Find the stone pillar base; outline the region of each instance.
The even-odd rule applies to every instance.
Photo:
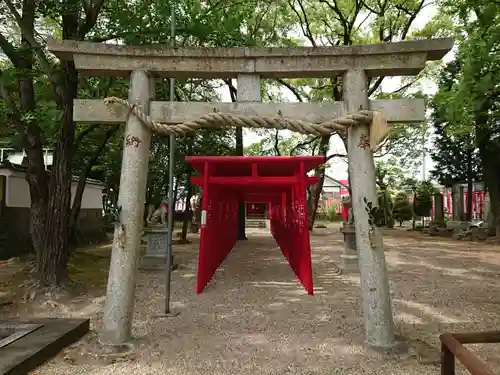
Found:
[[[189,228],[190,232],[193,233],[198,233],[200,228],[199,229],[199,225],[200,224],[191,222]]]
[[[166,263],[166,256],[159,256],[147,254],[146,254],[141,258],[141,263],[139,267],[142,270],[161,270],[165,269]],[[177,268],[174,262],[172,256],[172,270],[176,269]]]
[[[378,346],[370,344],[365,341],[365,347],[368,349],[380,354],[397,356],[398,355],[402,355],[408,353],[409,349],[408,343],[401,337],[396,337],[396,341],[392,344],[387,346]]]
[[[348,254],[344,254],[342,255],[341,256],[341,266],[343,274],[350,273],[355,273],[359,272],[358,256],[354,254],[355,255]]]

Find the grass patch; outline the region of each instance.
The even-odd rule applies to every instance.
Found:
[[[74,253],[70,258],[68,264],[68,271],[70,280],[83,284],[87,287],[101,287],[106,285],[109,271],[110,257],[106,255],[94,254],[81,250]]]

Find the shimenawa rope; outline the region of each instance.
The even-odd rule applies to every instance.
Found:
[[[168,135],[184,135],[195,131],[201,128],[218,128],[224,126],[288,130],[302,134],[327,135],[337,132],[345,133],[350,126],[355,126],[359,124],[368,124],[370,128],[370,147],[373,151],[388,134],[390,129],[386,121],[378,111],[361,110],[356,113],[350,114],[319,124],[286,118],[279,116],[274,117],[258,116],[245,116],[228,113],[211,112],[198,119],[174,125],[153,121],[151,117],[135,105],[124,99],[109,96],[105,101],[106,106],[118,116],[122,115],[121,110],[125,109],[129,115],[133,114],[146,126],[155,132]]]

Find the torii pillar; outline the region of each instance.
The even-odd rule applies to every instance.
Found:
[[[361,108],[379,111],[389,123],[415,123],[425,120],[424,100],[367,100],[367,77],[418,75],[428,61],[441,59],[454,45],[451,39],[433,39],[403,42],[339,47],[251,48],[214,48],[206,49],[160,48],[156,46],[121,46],[65,40],[48,42],[48,49],[62,59],[73,60],[77,69],[83,74],[130,77],[132,71],[132,89],[130,98],[144,108],[148,107],[152,121],[175,124],[197,119],[211,112],[228,112],[248,116],[279,116],[315,123],[319,123],[357,111]],[[147,168],[147,149],[150,134],[143,133],[136,120],[127,117],[127,110],[118,116],[108,110],[102,100],[75,100],[74,120],[89,123],[127,123],[124,155],[119,200],[121,206],[120,225],[116,227],[105,312],[105,328],[115,343],[127,341],[130,337],[139,244],[138,238],[140,229],[136,222],[142,211],[145,194],[145,172],[140,168]],[[373,348],[390,349],[396,346],[387,271],[380,232],[370,222],[364,201],[377,205],[373,156],[366,141],[369,135],[368,126],[358,126],[349,130],[349,164],[359,259],[367,344]],[[154,76],[168,78],[199,78],[210,79],[239,77],[251,84],[246,93],[239,92],[241,103],[178,103],[150,101],[151,95],[146,88],[146,73],[141,70],[146,70]],[[322,103],[260,103],[256,82],[262,78],[325,78],[344,75],[344,102]],[[135,85],[134,79],[140,80],[143,84]],[[136,154],[141,160],[132,160]]]
[[[351,185],[352,203],[355,225],[356,241],[358,253],[363,307],[367,345],[383,349],[390,349],[398,345],[395,340],[394,326],[386,264],[381,233],[377,227],[369,222],[370,218],[366,202],[371,202],[378,207],[378,202],[373,153],[370,148],[369,139],[370,130],[366,124],[352,127],[348,131],[348,144],[349,172]],[[368,108],[368,83],[365,71],[361,70],[349,70],[344,74],[343,81],[345,106],[349,112],[355,112],[356,110]]]

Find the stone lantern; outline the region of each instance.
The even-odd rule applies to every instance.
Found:
[[[343,207],[343,211],[342,209],[344,219],[343,224],[341,231],[344,237],[344,252],[341,257],[342,259],[342,265],[343,273],[354,272],[358,272],[359,268],[358,263],[358,255],[356,247],[356,237],[353,213],[352,206],[352,202],[350,196],[343,199],[342,203]]]

